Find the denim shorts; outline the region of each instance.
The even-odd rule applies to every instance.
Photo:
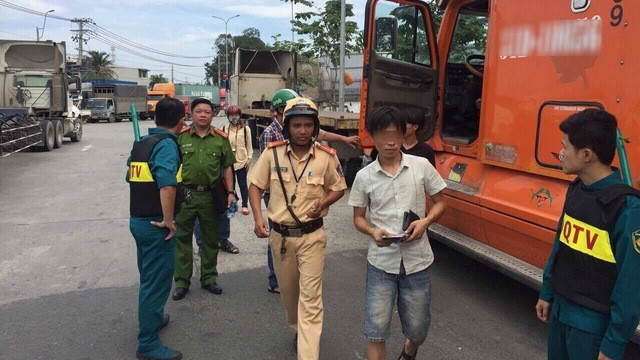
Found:
[[[384,342],[389,337],[391,320],[396,301],[404,337],[419,344],[426,338],[431,320],[430,307],[431,291],[430,268],[408,275],[406,274],[403,264],[399,274],[389,274],[368,263],[366,277],[365,316],[365,339],[370,342]]]

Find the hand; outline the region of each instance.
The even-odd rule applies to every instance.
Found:
[[[541,299],[539,299],[535,307],[536,311],[536,314],[539,320],[545,323],[548,323],[551,304]]]
[[[598,356],[597,360],[612,360],[612,359],[608,357],[601,352],[599,352],[599,356]]]
[[[344,138],[343,142],[355,149],[356,148],[360,145],[359,144],[360,140],[358,136],[350,136]]]
[[[390,235],[386,230],[378,228],[374,228],[371,232],[370,236],[374,239],[375,242],[378,247],[385,247],[390,245],[395,241],[392,239],[383,239],[382,236],[385,235]]]
[[[405,232],[409,237],[405,240],[401,243],[407,243],[421,238],[428,227],[429,223],[426,218],[419,220],[413,221],[409,226]]]
[[[255,224],[254,231],[255,235],[259,238],[265,238],[269,237],[269,229],[267,225],[267,224],[262,216],[261,216],[255,220]]]
[[[315,219],[319,217],[323,209],[322,205],[320,200],[317,200],[309,211],[307,212],[307,216],[312,219]]]
[[[167,237],[165,237],[165,240],[169,240],[173,237],[175,236],[176,230],[175,221],[171,220],[170,221],[164,220],[162,222],[150,221],[151,224],[160,228],[165,228],[169,230]]]
[[[235,200],[237,200],[235,195],[233,194],[228,194],[228,208],[231,208],[232,206],[232,202]],[[237,203],[236,205],[236,211],[237,209]]]
[[[250,168],[250,166],[251,161],[252,160],[248,159],[245,165],[246,171],[248,172]]]

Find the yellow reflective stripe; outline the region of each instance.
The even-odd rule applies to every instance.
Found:
[[[178,183],[181,183],[183,179],[182,178],[182,164],[181,164],[178,171],[176,178]]]
[[[612,249],[608,232],[573,218],[566,214],[564,214],[560,237],[561,242],[575,250],[604,261],[611,263],[616,263]]]
[[[147,162],[131,162],[129,170],[129,182],[154,182],[154,180],[149,166]]]

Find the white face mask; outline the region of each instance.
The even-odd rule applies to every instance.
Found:
[[[239,117],[237,116],[230,116],[229,118],[229,122],[233,125],[234,125],[238,124],[239,120]]]

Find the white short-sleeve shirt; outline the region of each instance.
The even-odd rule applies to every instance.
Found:
[[[373,162],[358,172],[351,189],[348,205],[367,208],[366,219],[374,226],[386,230],[391,234],[399,234],[403,232],[402,223],[404,212],[411,210],[424,219],[426,208],[426,193],[430,196],[438,193],[446,187],[446,183],[427,159],[406,154],[402,154],[401,163],[396,174],[390,174],[384,171],[377,160]],[[387,247],[378,247],[371,238],[368,251],[368,262],[377,268],[391,274],[399,274],[401,265],[403,262],[406,274],[411,274],[425,269],[433,263],[434,256],[428,240],[427,231],[422,238],[406,244],[394,243]]]

